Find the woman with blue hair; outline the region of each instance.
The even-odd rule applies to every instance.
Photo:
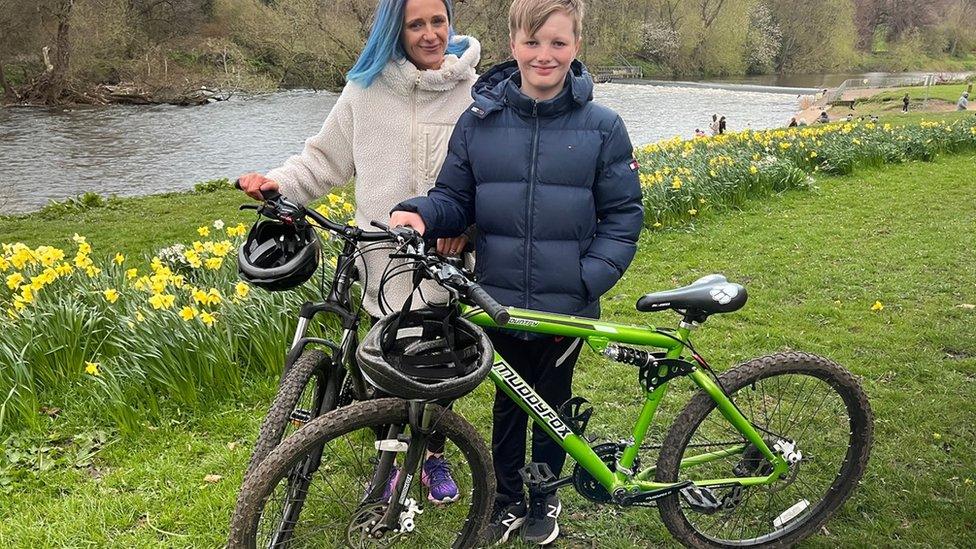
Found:
[[[431,189],[446,157],[448,142],[456,121],[472,101],[470,90],[477,77],[474,69],[480,60],[480,43],[472,37],[454,36],[452,0],[380,0],[368,40],[357,62],[348,73],[346,85],[319,132],[306,140],[303,151],[265,175],[250,173],[239,177],[242,190],[259,201],[262,191],[275,190],[303,205],[326,195],[332,187],[344,184],[355,176],[356,220],[359,226],[368,227],[370,221],[386,219],[394,205]],[[373,250],[364,253],[358,266],[364,282],[363,307],[374,319],[402,307],[412,287],[409,273],[386,283],[381,304],[377,291],[384,272],[392,272],[388,250]],[[431,454],[424,464],[422,479],[429,490],[429,499],[442,504],[458,499],[458,491],[435,439],[431,441]],[[465,247],[466,236],[438,240],[438,252],[455,256]],[[422,297],[429,301],[444,301],[446,296],[441,288],[430,284],[421,286]],[[423,304],[420,290],[412,303]]]

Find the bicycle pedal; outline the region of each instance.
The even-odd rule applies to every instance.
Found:
[[[303,409],[297,408],[293,410],[290,416],[290,421],[294,426],[299,428],[304,425],[311,421],[312,417],[311,411]]]
[[[561,405],[558,412],[564,423],[578,436],[585,438],[584,434],[589,421],[593,413],[593,406],[587,406],[584,410],[584,407],[590,403],[585,398],[577,396],[569,399]]]
[[[542,463],[532,462],[521,468],[518,472],[529,489],[530,493],[537,492],[542,492],[541,486],[557,479],[551,469],[546,463]]]
[[[692,509],[698,512],[708,514],[714,513],[720,510],[723,506],[723,502],[715,495],[714,491],[707,487],[697,487],[693,485],[679,490],[682,496]]]

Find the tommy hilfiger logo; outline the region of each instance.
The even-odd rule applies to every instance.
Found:
[[[629,165],[630,169],[633,171],[638,171],[640,166],[639,165],[638,161],[636,159],[632,159]]]

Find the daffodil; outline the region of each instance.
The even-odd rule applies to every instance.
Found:
[[[149,298],[150,305],[157,310],[164,309],[168,309],[172,307],[175,300],[175,296],[171,294],[156,294]]]
[[[132,268],[125,271],[125,275],[126,279],[131,280],[137,277],[138,275],[138,271],[136,268]]]
[[[18,288],[25,280],[24,276],[20,272],[16,272],[12,274],[7,276],[6,280],[6,284],[9,289],[14,290]]]
[[[211,288],[207,294],[207,305],[216,305],[221,303],[222,299],[220,292],[215,288]]]
[[[200,289],[193,289],[191,292],[192,299],[199,304],[208,304],[208,294],[204,291]]]
[[[113,261],[118,265],[120,265],[125,261],[125,257],[122,253],[117,253],[114,257]]]
[[[90,375],[95,376],[99,376],[100,372],[99,367],[101,365],[97,362],[93,362],[85,361],[85,372]]]
[[[672,184],[672,189],[677,190],[681,189],[682,185],[682,181],[679,176],[678,178],[676,175],[673,179]]]
[[[208,258],[205,262],[206,268],[212,270],[216,270],[220,268],[223,262],[223,257],[214,257]]]
[[[249,293],[250,289],[248,285],[242,281],[239,281],[235,286],[235,293],[238,298],[242,299],[246,298]]]
[[[213,325],[216,321],[216,316],[208,312],[203,312],[199,314],[200,321],[209,327]]]
[[[180,311],[180,315],[183,320],[189,321],[196,317],[198,313],[197,309],[188,306],[184,306]]]
[[[209,236],[210,232],[209,228],[206,226],[202,226],[197,229],[198,234],[203,237],[205,237]]]
[[[109,288],[103,291],[104,298],[110,303],[114,303],[118,300],[119,296],[118,291],[112,288]]]

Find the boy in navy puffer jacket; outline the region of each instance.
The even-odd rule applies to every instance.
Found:
[[[491,68],[473,87],[474,102],[457,123],[450,142],[448,156],[434,188],[424,197],[414,198],[395,206],[390,225],[409,225],[430,237],[455,237],[471,224],[478,225],[476,274],[480,285],[502,305],[598,318],[600,297],[617,282],[633,258],[643,217],[637,166],[624,124],[615,112],[592,102],[593,80],[575,56],[579,51],[583,0],[514,0],[509,19],[513,60]],[[492,445],[498,491],[489,542],[503,542],[525,522],[524,539],[546,545],[558,536],[557,516],[561,508],[557,494],[532,494],[527,506],[519,470],[524,465],[527,415],[499,390],[494,404]],[[581,340],[521,335],[494,330],[489,334],[497,351],[549,404],[558,405],[570,399],[573,369],[581,347]],[[558,477],[565,461],[566,453],[537,426],[533,428],[532,461],[546,463]]]

